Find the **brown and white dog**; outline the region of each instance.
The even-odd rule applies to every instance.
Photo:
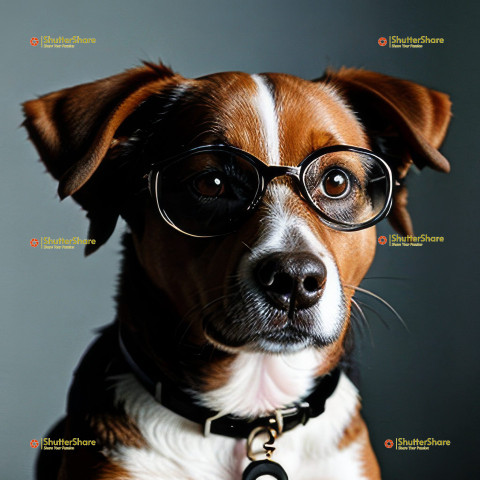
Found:
[[[248,463],[245,438],[260,433],[275,436],[274,458],[294,480],[321,479],[379,479],[380,473],[360,411],[358,392],[349,376],[348,347],[350,341],[352,296],[373,261],[377,237],[373,225],[388,214],[395,228],[405,234],[412,233],[404,179],[411,165],[447,172],[450,164],[438,151],[451,117],[448,96],[416,84],[363,70],[341,69],[312,82],[284,74],[219,73],[196,79],[184,78],[162,65],[148,64],[105,79],[55,92],[25,103],[26,128],[48,170],[59,182],[59,197],[72,196],[87,212],[96,244],[87,246],[87,255],[108,240],[120,215],[128,222],[115,322],[104,329],[78,366],[70,392],[67,415],[50,434],[51,438],[95,439],[97,445],[58,453],[43,451],[38,466],[38,479],[126,480],[181,479],[212,480],[239,479]]]

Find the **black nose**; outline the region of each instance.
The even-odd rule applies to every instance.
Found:
[[[292,319],[295,311],[309,308],[316,304],[321,296],[326,279],[326,268],[322,261],[317,257],[307,252],[298,253],[275,253],[261,259],[255,269],[256,279],[260,287],[275,307],[288,311],[288,316]]]

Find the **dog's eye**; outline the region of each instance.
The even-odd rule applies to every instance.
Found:
[[[344,171],[340,169],[332,169],[327,172],[322,179],[321,186],[323,191],[326,196],[333,198],[339,198],[347,194],[350,188],[350,182],[348,174]]]
[[[220,172],[214,171],[209,171],[201,174],[196,177],[194,181],[194,187],[197,192],[202,196],[207,197],[218,197],[225,193],[225,182],[223,176]]]

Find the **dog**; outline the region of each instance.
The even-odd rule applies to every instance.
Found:
[[[90,229],[86,254],[91,254],[108,240],[120,216],[127,222],[115,322],[103,328],[76,370],[69,394],[67,414],[48,435],[52,441],[80,440],[73,450],[42,452],[37,465],[38,479],[152,480],[177,479],[218,480],[247,478],[342,479],[379,479],[381,474],[361,413],[351,356],[353,295],[374,258],[377,239],[374,225],[385,217],[404,235],[412,234],[405,179],[411,166],[449,172],[449,163],[438,150],[446,134],[451,115],[449,96],[411,82],[360,69],[343,68],[311,81],[284,74],[220,73],[188,80],[162,64],[147,63],[111,77],[45,95],[23,104],[26,129],[48,171],[59,181],[58,192],[61,199],[71,196],[88,214]]]

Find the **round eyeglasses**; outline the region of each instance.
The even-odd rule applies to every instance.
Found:
[[[343,231],[354,231],[372,226],[387,215],[392,205],[392,173],[386,162],[369,150],[357,147],[342,145],[330,146],[314,151],[296,166],[268,166],[251,154],[235,147],[224,145],[207,145],[197,147],[152,165],[149,177],[149,189],[161,215],[168,224],[182,233],[196,237],[210,237],[228,234],[236,230],[241,224],[257,207],[266,191],[269,182],[278,177],[285,176],[292,178],[296,184],[300,195],[330,228]]]

